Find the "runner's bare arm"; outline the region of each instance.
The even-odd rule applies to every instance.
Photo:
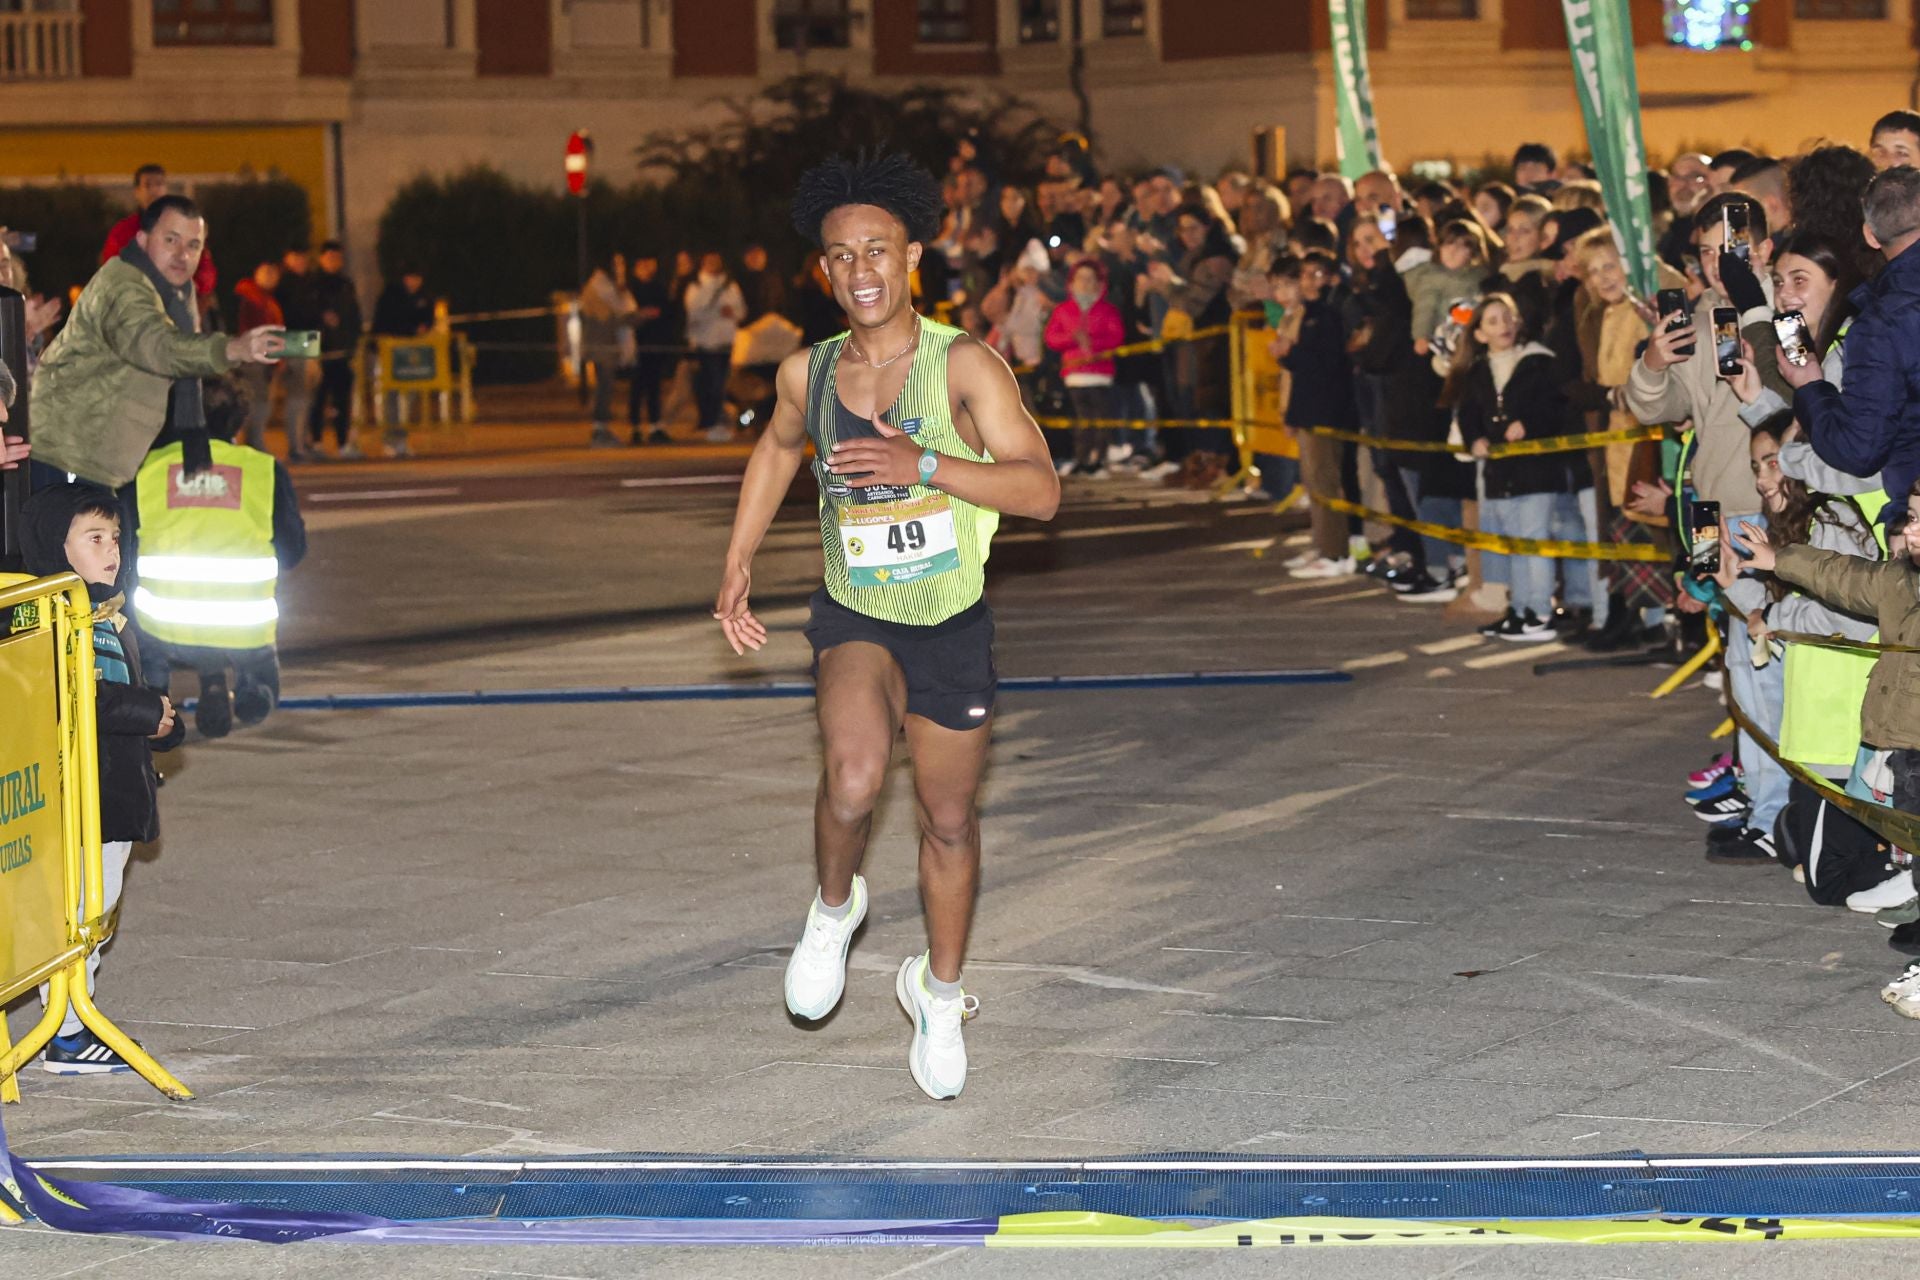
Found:
[[[976,428],[992,463],[975,462],[949,455],[941,458],[932,485],[969,503],[1008,514],[1048,520],[1058,511],[1060,488],[1043,435],[1022,402],[1019,387],[1004,360],[985,345],[963,337],[950,346],[947,368],[949,388]],[[879,438],[856,438],[835,444],[831,467],[857,486],[880,484],[901,485],[918,483],[919,445],[892,425],[876,419]]]
[[[810,352],[804,348],[783,360],[776,375],[777,404],[768,426],[754,448],[744,475],[714,614],[735,654],[763,647],[768,633],[748,607],[751,561],[803,461],[806,441],[804,410]]]

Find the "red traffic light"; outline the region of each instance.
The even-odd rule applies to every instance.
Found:
[[[569,194],[576,196],[585,195],[593,143],[586,131],[576,131],[569,135],[566,147],[564,163],[566,181]]]

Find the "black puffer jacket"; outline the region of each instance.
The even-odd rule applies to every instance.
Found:
[[[1467,444],[1484,439],[1490,444],[1504,443],[1508,423],[1520,422],[1530,439],[1568,434],[1568,404],[1559,382],[1552,351],[1538,344],[1526,345],[1503,390],[1496,392],[1491,365],[1483,355],[1468,371],[1458,407],[1459,426]],[[1505,498],[1531,494],[1576,492],[1592,483],[1584,452],[1563,452],[1489,459],[1485,468],[1486,497]]]
[[[149,739],[159,730],[164,707],[161,694],[142,685],[138,648],[133,631],[119,611],[121,597],[113,585],[87,584],[94,603],[95,673],[102,842],[150,842],[158,837],[157,786]],[[23,508],[22,542],[27,572],[43,576],[71,571],[64,548],[75,513],[96,501],[117,509],[119,501],[109,490],[71,482],[34,493]]]

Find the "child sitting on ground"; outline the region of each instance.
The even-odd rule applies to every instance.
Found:
[[[104,911],[112,920],[119,904],[125,871],[134,841],[149,842],[158,837],[156,782],[149,740],[172,730],[176,714],[167,696],[142,685],[138,649],[121,608],[124,599],[115,584],[120,570],[120,502],[112,492],[90,485],[66,482],[34,493],[23,508],[23,547],[26,569],[39,577],[74,571],[86,584],[95,609],[93,627]],[[61,1075],[125,1072],[132,1067],[84,1025],[70,1005],[60,1030],[44,1052],[43,1069]],[[102,953],[97,948],[87,959],[88,992],[92,993]]]

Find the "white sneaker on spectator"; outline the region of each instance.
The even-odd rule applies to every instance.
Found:
[[[1060,477],[1064,478],[1074,473],[1077,467],[1077,462],[1070,458],[1055,463],[1056,474]]]
[[[1169,460],[1147,467],[1140,471],[1140,478],[1150,480],[1157,480],[1173,474],[1181,470],[1181,464]]]
[[[1901,870],[1878,885],[1849,895],[1846,900],[1846,905],[1849,910],[1865,914],[1872,914],[1885,908],[1899,906],[1911,900],[1916,896],[1913,878],[1910,870]]]
[[[1289,570],[1298,569],[1320,558],[1317,552],[1310,548],[1286,559],[1283,563],[1283,567]]]
[[[1106,462],[1110,465],[1118,465],[1126,462],[1133,456],[1133,445],[1124,443],[1108,445],[1106,452]]]
[[[1716,670],[1707,672],[1702,678],[1702,687],[1717,692],[1721,691],[1724,686],[1724,675],[1722,671]]]
[[[1355,562],[1350,558],[1331,560],[1321,557],[1317,557],[1307,563],[1290,571],[1289,576],[1296,579],[1331,579],[1352,575],[1356,570]]]
[[[1920,992],[1920,961],[1914,961],[1909,964],[1900,976],[1882,988],[1880,995],[1883,1001],[1889,1004],[1894,1004],[1907,995],[1914,992]]]

